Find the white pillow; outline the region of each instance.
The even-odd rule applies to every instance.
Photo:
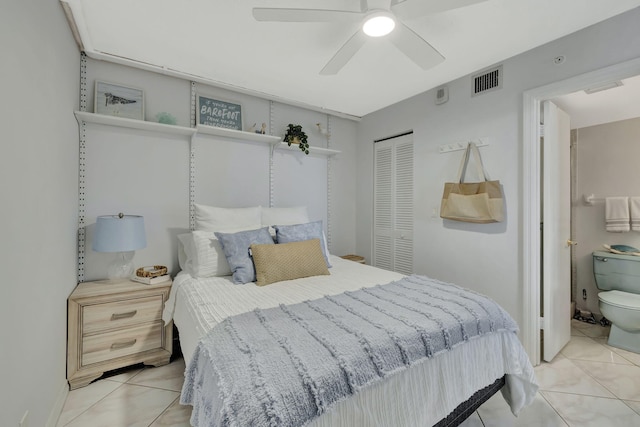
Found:
[[[178,260],[181,271],[185,271],[191,274],[190,269],[190,262],[192,261],[188,260],[187,251],[184,246],[188,246],[192,240],[192,236],[191,233],[185,233],[177,236],[178,242]]]
[[[269,208],[263,207],[261,216],[262,226],[285,225],[292,225],[306,223],[310,222],[306,206],[300,206],[298,207],[276,208]]]
[[[182,269],[194,277],[228,276],[232,273],[220,243],[212,231],[197,230],[190,233],[182,234],[178,236],[179,241],[181,242],[186,256],[186,260],[180,264]],[[178,253],[180,262],[180,247]]]
[[[300,207],[277,208],[262,208],[262,227],[269,226],[269,231],[274,240],[276,235],[275,229],[271,226],[276,225],[293,225],[306,223],[310,222],[306,206],[298,206]]]
[[[195,230],[202,230],[224,232],[234,232],[244,230],[256,229],[261,227],[261,206],[242,208],[224,208],[195,204]]]

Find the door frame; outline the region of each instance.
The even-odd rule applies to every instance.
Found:
[[[541,247],[540,236],[541,204],[540,171],[541,161],[539,136],[541,103],[552,98],[613,81],[640,75],[640,58],[620,63],[523,92],[523,153],[522,172],[523,176],[522,199],[522,244],[521,249],[522,259],[523,305],[522,343],[533,365],[539,365],[541,359],[540,336],[541,325],[540,312],[540,285],[541,281],[540,268],[540,255]]]

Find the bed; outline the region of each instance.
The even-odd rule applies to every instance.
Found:
[[[211,275],[188,266],[188,259],[194,255],[182,255],[181,265],[184,269],[176,277],[163,313],[164,322],[173,321],[179,332],[181,348],[187,368],[181,402],[193,405],[191,423],[195,426],[294,425],[314,427],[401,426],[457,426],[483,402],[500,389],[514,415],[532,401],[537,390],[533,369],[512,327],[502,329],[483,322],[485,333],[480,334],[479,309],[466,310],[476,317],[478,334],[460,339],[460,343],[391,367],[377,378],[370,378],[346,393],[326,403],[321,402],[303,417],[304,407],[294,414],[275,415],[268,403],[272,403],[282,411],[282,395],[285,402],[298,401],[313,381],[300,380],[301,390],[281,391],[273,388],[279,376],[286,377],[283,363],[290,364],[283,349],[310,360],[314,356],[302,353],[303,344],[294,348],[295,325],[310,321],[319,328],[319,317],[363,340],[364,333],[351,330],[354,321],[342,322],[323,311],[322,304],[351,309],[338,298],[346,298],[360,304],[365,299],[393,293],[403,287],[414,293],[416,301],[422,297],[413,288],[427,284],[434,287],[420,306],[431,300],[434,292],[467,292],[461,288],[420,276],[405,277],[400,274],[353,262],[325,253],[330,273],[279,281],[261,287],[252,282],[242,284],[234,283],[234,275]],[[219,349],[226,349],[224,342],[238,339],[236,325],[247,319],[259,318],[257,325],[247,327],[245,340],[251,344],[261,342],[269,333],[257,331],[268,317],[294,309],[312,311],[317,317],[307,321],[297,315],[290,315],[293,324],[279,323],[280,336],[273,327],[270,332],[282,346],[275,345],[273,356],[262,358],[276,365],[273,372],[260,372],[248,380],[261,385],[243,396],[238,394],[249,387],[239,387],[242,379],[226,375],[229,359],[240,364],[227,371],[252,371],[251,352],[230,353],[227,360],[216,359]],[[210,247],[215,238],[209,238],[208,257],[218,257],[209,265],[222,263],[221,247]],[[265,411],[249,421],[251,399],[256,399],[257,411]],[[465,305],[471,299],[482,298],[477,293],[464,293]],[[200,227],[225,228],[219,224],[204,225],[200,220]],[[299,366],[289,374],[305,376]],[[309,393],[309,399],[318,401],[320,393]],[[495,310],[499,317],[505,314],[493,306],[483,311]],[[293,224],[302,219],[294,216],[286,221]],[[250,228],[250,223],[241,228],[234,224],[226,229]],[[259,224],[282,222],[262,219]],[[230,391],[229,381],[239,385]],[[201,235],[212,237],[209,231],[201,231]],[[506,315],[504,324],[513,321]],[[290,408],[284,408],[284,412],[296,412]],[[345,320],[344,314],[334,315]],[[262,397],[256,391],[266,391]],[[387,308],[386,314],[395,317]],[[321,350],[306,349],[316,353]],[[274,322],[283,321],[274,317]]]

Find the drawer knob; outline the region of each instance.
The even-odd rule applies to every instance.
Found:
[[[137,341],[137,339],[131,339],[133,340],[125,341],[126,342],[113,343],[111,346],[111,350],[117,350],[133,346]]]
[[[118,320],[128,318],[130,318],[136,315],[137,314],[137,310],[133,310],[133,311],[122,313],[113,313],[111,317],[111,320]]]

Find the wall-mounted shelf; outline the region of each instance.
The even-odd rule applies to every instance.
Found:
[[[277,149],[298,150],[298,147],[294,146],[289,147],[287,143],[283,142],[280,136],[267,135],[203,125],[199,125],[195,128],[163,124],[159,123],[86,112],[75,111],[75,115],[78,122],[85,122],[132,129],[136,129],[176,135],[194,136],[198,134],[219,136],[232,139],[249,142],[263,142],[271,145],[273,150]],[[341,151],[311,146],[309,150],[311,154],[329,156],[336,155]]]
[[[178,126],[140,120],[119,117],[92,113],[76,111],[75,115],[78,122],[82,121],[86,122],[125,128],[136,129],[170,134],[190,136],[196,133],[196,129],[188,127]]]
[[[264,142],[272,144],[280,142],[281,138],[277,136],[268,135],[223,128],[203,125],[197,125],[196,129],[198,133],[204,134],[221,136],[229,138],[243,140],[243,141]]]
[[[341,153],[341,151],[319,147],[309,146],[309,155],[314,154],[318,155],[331,156]],[[274,145],[274,149],[282,149],[300,151],[297,145],[293,145],[289,146],[288,143],[282,141],[278,137],[278,142]]]

